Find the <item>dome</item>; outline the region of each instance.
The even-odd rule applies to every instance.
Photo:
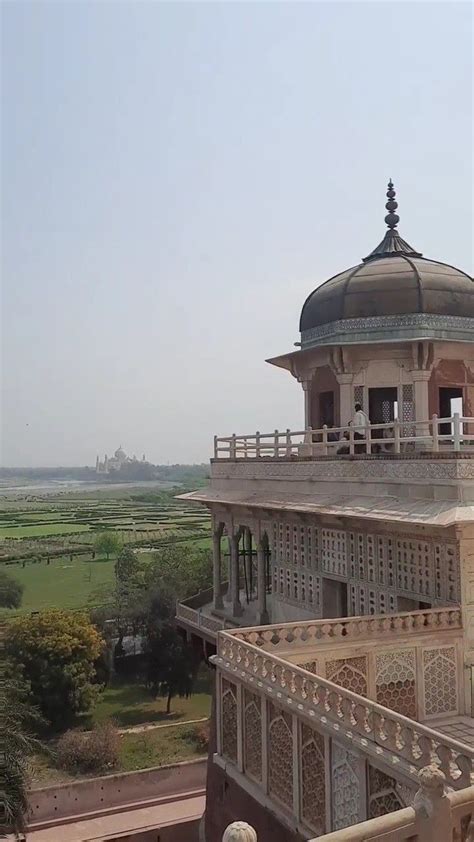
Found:
[[[440,326],[444,318],[444,328],[453,327],[460,320],[474,319],[474,283],[472,278],[461,270],[446,264],[424,258],[402,239],[396,228],[399,218],[392,211],[386,218],[389,229],[379,246],[359,264],[331,278],[311,293],[303,306],[300,322],[302,340],[330,334],[329,326],[338,323],[338,332],[377,326],[380,332],[385,319],[393,325],[408,323]],[[389,199],[386,206],[389,211],[396,210],[395,192],[390,181],[387,195]]]
[[[122,448],[121,444],[117,450],[116,450],[114,454],[115,458],[119,459],[123,459],[126,458],[126,454]]]

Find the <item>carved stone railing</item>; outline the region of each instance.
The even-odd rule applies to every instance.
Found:
[[[309,842],[474,842],[474,786],[446,794],[442,774],[431,766],[422,769],[419,774],[420,787],[414,798],[414,806],[392,812],[318,837]],[[245,822],[235,822],[225,830],[222,842],[257,842],[257,835],[254,829]]]
[[[414,806],[400,810],[336,831],[320,836],[309,842],[474,842],[474,786],[446,794],[442,787],[436,787],[436,780],[433,781],[435,770],[430,767],[419,772],[420,786],[414,800]]]
[[[262,626],[232,631],[232,635],[238,639],[263,648],[268,652],[283,648],[287,649],[293,645],[304,645],[331,643],[354,643],[371,639],[376,642],[414,633],[418,634],[457,630],[462,628],[461,608],[439,608],[391,614],[294,622],[277,625]],[[226,640],[221,637],[219,652],[225,657]]]
[[[358,455],[365,453],[399,454],[406,451],[421,449],[433,452],[474,452],[474,418],[455,415],[441,419],[435,415],[423,421],[401,422],[397,420],[383,424],[371,424],[366,427],[357,428],[351,425],[331,428],[325,427],[315,429],[275,431],[270,433],[257,432],[250,435],[235,435],[214,438],[214,459],[249,459],[267,457],[278,458]],[[354,433],[363,434],[364,440],[356,439]],[[449,424],[449,433],[444,431]],[[337,453],[343,447],[345,452]]]
[[[319,723],[360,747],[362,751],[375,755],[384,754],[393,764],[402,763],[408,774],[413,774],[422,767],[434,762],[444,773],[450,786],[457,789],[470,785],[474,764],[474,749],[368,699],[360,696],[262,649],[241,639],[233,633],[221,632],[218,641],[218,654],[214,660],[217,666],[236,680],[258,687],[272,697],[276,695],[283,704],[288,704],[297,715]]]
[[[176,618],[182,620],[198,629],[204,629],[216,635],[218,631],[220,631],[226,628],[226,621],[218,618],[212,618],[203,614],[202,609],[194,609],[182,603],[177,603],[176,608]]]

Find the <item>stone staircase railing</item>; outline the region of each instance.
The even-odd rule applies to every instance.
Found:
[[[435,767],[431,765],[420,770],[419,775],[419,788],[414,800],[414,806],[400,810],[339,830],[318,837],[310,842],[474,842],[474,786],[446,794],[444,775]],[[221,842],[258,842],[256,831],[245,822],[235,822],[226,829]]]
[[[359,742],[374,754],[383,753],[394,764],[401,763],[411,774],[433,762],[443,771],[450,786],[459,789],[470,785],[474,766],[474,749],[368,699],[278,657],[240,639],[233,633],[223,632],[218,635],[218,652],[215,661],[222,670],[249,684],[257,685],[273,696],[277,696],[299,716],[323,723],[348,739]]]

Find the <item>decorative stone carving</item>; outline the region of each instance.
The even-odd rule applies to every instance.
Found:
[[[237,821],[230,824],[226,829],[222,838],[222,842],[257,842],[257,835],[255,830],[247,823],[243,821]]]
[[[325,833],[325,748],[323,735],[305,725],[301,725],[301,796],[302,816],[306,823],[316,831],[319,835]]]
[[[261,781],[262,775],[262,737],[261,700],[259,696],[245,689],[244,696],[244,767],[247,774],[258,781]]]
[[[358,760],[357,755],[348,751],[341,745],[333,740],[332,747],[332,774],[333,830],[338,830],[358,823],[360,819],[360,794],[357,764]]]
[[[376,654],[376,698],[379,703],[409,718],[416,718],[417,714],[416,693],[416,675],[415,650],[411,649],[391,650]]]
[[[457,713],[458,702],[457,697],[457,684],[456,651],[455,646],[436,648],[423,650],[424,705],[426,716],[434,715],[442,713]]]
[[[388,316],[361,317],[335,321],[306,330],[301,333],[301,347],[309,347],[313,345],[356,343],[405,339],[430,338],[451,339],[455,341],[466,341],[471,342],[474,329],[474,318],[446,315],[417,313]]]
[[[437,804],[445,794],[445,785],[446,779],[444,773],[436,766],[432,764],[421,769],[418,776],[420,788],[415,795],[413,805],[416,813],[425,817],[431,818],[436,810]]]
[[[326,678],[346,689],[363,696],[367,696],[367,659],[365,655],[357,657],[326,661]]]
[[[288,808],[292,809],[293,801],[293,747],[292,724],[291,716],[285,711],[281,710],[270,703],[268,707],[268,717],[269,721],[268,734],[268,777],[269,793]]]
[[[222,750],[224,755],[229,759],[235,763],[237,762],[237,691],[235,685],[223,678],[222,681]]]
[[[397,791],[397,784],[395,779],[375,767],[369,764],[368,786],[369,784],[368,801],[368,818],[375,818],[402,808],[404,804]]]

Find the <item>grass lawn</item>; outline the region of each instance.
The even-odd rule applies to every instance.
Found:
[[[207,754],[207,749],[197,746],[195,736],[196,728],[192,726],[180,726],[169,728],[159,729],[137,734],[122,734],[121,765],[121,771],[132,771],[155,766],[170,764],[203,756]]]
[[[210,716],[211,708],[211,688],[209,668],[202,666],[199,672],[193,695],[187,699],[177,697],[172,700],[171,713],[166,715],[166,698],[153,699],[147,689],[140,684],[118,681],[105,689],[87,723],[89,727],[93,724],[112,719],[118,727],[127,727],[149,722],[160,722],[167,723],[194,720]]]
[[[54,608],[76,609],[103,603],[103,587],[113,583],[115,560],[97,559],[93,561],[83,561],[76,558],[72,561],[67,561],[63,558],[58,560],[53,558],[48,566],[44,560],[41,564],[27,564],[24,568],[20,565],[11,565],[7,568],[10,575],[22,583],[25,587],[21,609],[21,612]],[[1,617],[6,611],[0,611]],[[13,616],[10,611],[7,616]]]
[[[121,735],[121,746],[118,766],[113,769],[113,773],[132,771],[164,765],[197,758],[207,755],[207,748],[195,739],[200,726],[191,726],[183,725],[167,728],[155,729],[147,732],[126,734]],[[38,755],[33,758],[32,765],[32,778],[31,785],[36,787],[53,785],[95,775],[80,775],[74,776],[54,765],[54,748],[51,756]]]
[[[4,527],[0,528],[0,539],[5,538],[11,538],[42,537],[50,535],[58,535],[85,532],[90,530],[89,524],[76,524],[51,522],[51,524],[35,525],[12,527]]]

